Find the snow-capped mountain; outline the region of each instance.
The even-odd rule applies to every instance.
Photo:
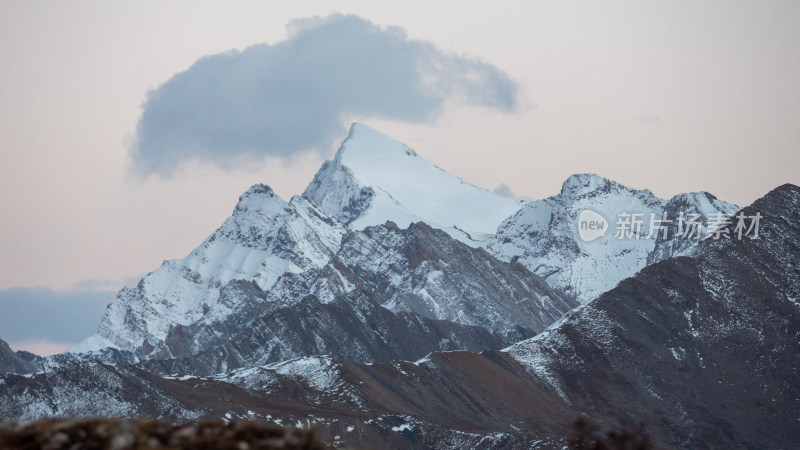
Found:
[[[124,288],[107,310],[97,333],[70,351],[105,361],[130,362],[140,359],[179,359],[218,349],[223,352],[231,339],[273,310],[292,307],[311,293],[325,305],[357,290],[393,313],[406,312],[456,325],[478,326],[508,342],[541,331],[575,305],[573,298],[586,302],[637,272],[650,261],[689,252],[694,244],[650,233],[649,218],[683,209],[698,213],[705,233],[713,208],[731,212],[736,208],[705,193],[681,195],[666,203],[647,190],[634,190],[594,175],[575,175],[566,180],[559,195],[526,204],[471,185],[431,164],[405,145],[363,125],[354,124],[333,160],[324,163],[302,196],[294,196],[288,204],[263,185],[255,185],[242,195],[230,218],[186,258],[165,262],[133,288]],[[214,361],[266,361],[273,362],[278,355],[289,357],[304,356],[304,351],[326,351],[342,356],[378,354],[337,347],[279,340],[302,338],[261,333],[273,340],[269,351],[257,351],[250,340],[246,346],[255,355],[213,356]],[[580,239],[577,221],[583,210],[589,210],[609,223],[604,235],[591,241]],[[644,224],[625,239],[615,239],[610,230],[620,212],[641,215]],[[463,348],[426,343],[411,352]],[[313,339],[335,339],[336,332]]]
[[[406,146],[364,126],[355,124],[333,160],[325,163],[303,195],[285,202],[264,185],[255,185],[241,196],[230,218],[186,258],[166,262],[131,289],[123,289],[107,310],[97,334],[76,349],[87,353],[42,357],[12,350],[0,339],[0,422],[89,415],[162,417],[175,420],[244,419],[293,426],[316,426],[322,439],[334,446],[412,448],[562,448],[576,417],[589,417],[606,427],[634,427],[644,421],[656,445],[679,448],[793,448],[800,439],[797,422],[800,412],[800,270],[800,187],[782,185],[740,212],[745,216],[764,218],[758,237],[708,239],[721,215],[733,215],[739,209],[704,192],[678,195],[668,201],[592,174],[572,175],[556,196],[523,204],[465,183],[430,164]]]
[[[491,333],[507,333],[508,338],[542,330],[570,308],[572,297],[585,302],[632,275],[651,261],[690,251],[694,243],[660,238],[659,233],[649,233],[648,219],[681,208],[700,213],[702,223],[715,207],[730,213],[735,208],[704,193],[681,195],[667,203],[646,190],[634,190],[594,175],[574,175],[563,184],[561,194],[527,204],[471,185],[431,164],[405,145],[361,124],[354,124],[333,160],[324,163],[302,196],[294,196],[288,204],[263,185],[255,185],[242,195],[230,218],[184,259],[167,261],[132,288],[124,288],[105,313],[97,334],[70,350],[75,353],[91,353],[100,360],[183,358],[224,345],[257,318],[274,309],[291,306],[312,293],[324,303],[355,290],[362,291],[372,300],[394,312],[408,311],[430,319],[483,327]],[[599,240],[580,240],[576,222],[581,211],[589,209],[607,220],[610,229],[618,212],[639,213],[644,219],[643,227],[627,239],[615,239],[609,229]],[[545,279],[550,286],[497,261],[488,254],[469,247],[484,247],[501,261],[519,263]],[[100,350],[111,347],[123,353]]]
[[[423,221],[434,227],[442,229],[463,242],[475,246],[494,233],[501,222],[519,209],[525,202],[496,194],[470,184],[446,172],[420,156],[408,146],[364,125],[355,123],[333,159],[324,163],[304,193],[332,216],[355,230],[391,221],[405,229],[410,223]]]
[[[337,446],[411,448],[562,448],[576,417],[589,417],[606,430],[621,427],[634,429],[643,423],[655,448],[794,448],[800,437],[797,420],[800,415],[800,340],[800,186],[783,185],[741,211],[748,217],[763,216],[758,238],[702,240],[689,256],[670,258],[651,265],[599,297],[576,308],[539,335],[496,352],[435,352],[419,360],[361,364],[327,356],[311,356],[249,367],[207,377],[176,374],[164,377],[127,365],[111,366],[93,362],[72,362],[32,376],[0,374],[0,399],[14,399],[0,402],[0,420],[96,414],[119,416],[145,415],[181,419],[211,418],[256,420],[285,425],[315,425],[323,439]]]
[[[132,353],[144,359],[186,357],[221,345],[266,311],[298,302],[310,292],[322,269],[339,249],[342,238],[347,231],[356,232],[367,226],[395,220],[405,227],[414,222],[424,221],[473,246],[492,233],[503,218],[519,209],[522,202],[475,187],[447,173],[420,157],[408,147],[360,124],[355,124],[333,160],[324,164],[302,196],[294,196],[288,204],[263,185],[255,185],[242,195],[231,217],[186,258],[166,262],[159,268],[145,276],[136,287],[123,289],[106,311],[97,333],[70,351],[93,355],[107,361],[100,350],[109,347]],[[535,329],[540,329],[564,312],[563,304],[540,307]],[[456,316],[452,311],[446,314],[423,314],[427,318],[448,320]],[[458,320],[460,324],[472,325],[475,320]],[[440,308],[436,305],[429,305],[429,312]],[[353,289],[340,289],[338,295]]]
[[[304,197],[296,196],[287,204],[267,186],[255,185],[242,195],[230,218],[198,247],[183,259],[168,261],[142,279],[136,287],[122,289],[113,303],[107,308],[97,334],[75,348],[72,352],[86,352],[110,346],[133,352],[143,357],[169,357],[189,355],[223,342],[238,331],[256,315],[268,307],[267,289],[280,292],[287,274],[302,274],[325,265],[338,248],[345,229]],[[301,300],[290,296],[274,299],[278,304]],[[244,280],[252,286],[242,285]]]
[[[685,214],[698,212],[702,222],[707,224],[710,215],[719,211],[731,213],[738,208],[706,193],[682,194],[668,202],[658,198],[648,190],[636,190],[593,174],[579,174],[571,176],[565,181],[559,194],[542,200],[530,202],[500,225],[495,236],[488,241],[487,250],[502,260],[519,262],[544,278],[552,286],[563,290],[584,303],[612,288],[620,281],[634,274],[646,266],[663,231],[658,225],[671,226],[666,221],[654,223],[651,233],[651,220],[663,220],[665,210],[674,219],[678,211],[686,207]],[[657,260],[687,252],[699,241],[690,239],[675,239],[673,227],[666,241],[659,241]],[[604,228],[601,232],[582,237],[580,227],[585,217]],[[707,232],[707,225],[701,232]]]

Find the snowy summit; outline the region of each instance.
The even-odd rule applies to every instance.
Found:
[[[419,155],[408,146],[362,124],[354,123],[333,160],[325,162],[305,191],[305,195],[314,200],[323,209],[353,229],[359,230],[368,226],[384,224],[388,219],[404,229],[412,222],[423,221],[436,228],[442,229],[463,242],[475,246],[487,236],[494,234],[499,224],[520,209],[525,202],[500,195],[473,185],[441,169]]]

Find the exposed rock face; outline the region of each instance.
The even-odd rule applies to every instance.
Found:
[[[732,216],[740,209],[736,206],[725,202],[706,192],[696,192],[698,193],[679,194],[669,200],[664,209],[664,213],[671,222],[667,224],[667,237],[663,238],[663,233],[657,233],[655,247],[652,253],[648,256],[647,265],[670,257],[688,255],[696,246],[698,242],[698,235],[701,240],[707,236],[713,223],[709,223],[710,216],[717,213],[722,213]],[[701,225],[697,226],[698,232],[694,232],[688,225],[691,218]]]
[[[315,296],[308,296],[296,305],[275,310],[252,322],[248,327],[222,346],[180,360],[151,360],[143,362],[142,366],[160,373],[172,374],[181,372],[201,376],[223,373],[242,367],[268,364],[311,355],[330,355],[350,361],[363,362],[418,359],[434,351],[499,349],[508,344],[504,337],[477,326],[471,326],[440,320],[433,320],[415,313],[392,312],[357,290],[322,304]],[[520,329],[520,337],[534,334]]]
[[[18,354],[12,350],[6,342],[0,339],[0,374],[7,373],[17,373],[21,374],[33,372],[34,366],[28,361],[24,359]]]
[[[539,277],[520,265],[500,262],[483,250],[473,248],[453,239],[443,231],[431,227],[424,223],[416,223],[403,230],[390,223],[385,225],[366,228],[363,232],[347,234],[341,248],[321,273],[312,290],[323,302],[347,292],[362,291],[373,300],[391,310],[412,312],[428,318],[484,327],[493,332],[519,337],[520,328],[534,334],[542,330],[576,305],[574,300],[552,289]]]

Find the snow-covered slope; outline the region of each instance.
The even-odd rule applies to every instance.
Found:
[[[134,352],[145,357],[171,357],[198,351],[185,327],[193,327],[191,334],[198,333],[198,323],[221,331],[220,341],[238,331],[249,314],[261,312],[267,297],[261,291],[269,290],[284,273],[300,274],[324,266],[339,246],[345,229],[304,197],[295,196],[288,204],[263,185],[255,185],[241,196],[231,217],[202,244],[183,259],[166,261],[157,269],[144,277],[135,288],[123,288],[105,313],[97,334],[75,348],[74,351],[91,351],[111,344],[118,348]],[[238,279],[250,285],[237,284]]]
[[[600,214],[608,221],[609,227],[613,227],[613,218],[621,211],[644,213],[647,218],[650,213],[660,213],[665,204],[648,190],[634,190],[592,174],[572,175],[565,181],[559,194],[542,200],[531,202],[500,226],[496,235],[489,243],[488,250],[502,260],[513,260],[519,262],[543,277],[550,284],[571,293],[580,301],[586,301],[611,288],[618,282],[644,267],[648,254],[654,249],[654,239],[645,239],[650,228],[643,228],[638,239],[617,240],[609,230],[604,237],[585,243],[578,235],[577,223],[580,212],[588,209]]]
[[[648,259],[654,251],[660,230],[656,227],[650,233],[651,217],[662,219],[666,210],[673,220],[678,209],[699,213],[703,221],[715,211],[732,212],[737,207],[720,201],[707,193],[683,194],[668,202],[658,198],[649,191],[632,189],[593,174],[578,174],[571,176],[565,181],[559,194],[545,199],[531,202],[501,224],[496,234],[488,243],[487,250],[502,260],[519,262],[544,278],[549,284],[573,295],[581,302],[585,302],[614,287],[620,281],[633,275],[647,265]],[[595,239],[582,239],[579,230],[579,219],[584,211],[590,211],[587,218],[606,221],[605,231]],[[678,244],[670,240],[659,246],[659,259],[688,252],[699,241],[684,239]],[[635,214],[640,214],[641,226],[637,231],[633,226],[619,224],[620,220],[633,225]],[[631,232],[617,236],[618,231]]]
[[[355,230],[392,221],[403,229],[413,222],[424,221],[434,227],[442,229],[458,239],[474,246],[479,245],[484,236],[493,234],[502,221],[517,211],[525,202],[496,194],[468,183],[446,172],[420,156],[406,145],[366,126],[355,123],[332,161],[326,161],[305,191],[305,195],[312,199],[331,215]]]

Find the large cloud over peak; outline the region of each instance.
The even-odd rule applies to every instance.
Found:
[[[197,160],[225,167],[234,166],[244,160],[269,156],[287,158],[301,151],[327,149],[344,133],[343,124],[352,116],[419,122],[436,119],[448,99],[456,98],[474,104],[509,112],[517,107],[518,87],[502,70],[484,62],[442,51],[428,42],[409,39],[400,27],[382,28],[358,16],[334,14],[330,16],[296,20],[288,25],[288,38],[273,45],[258,44],[239,51],[231,51],[201,58],[185,71],[177,74],[147,95],[130,152],[134,168],[142,175],[158,174],[167,176],[186,161]]]

